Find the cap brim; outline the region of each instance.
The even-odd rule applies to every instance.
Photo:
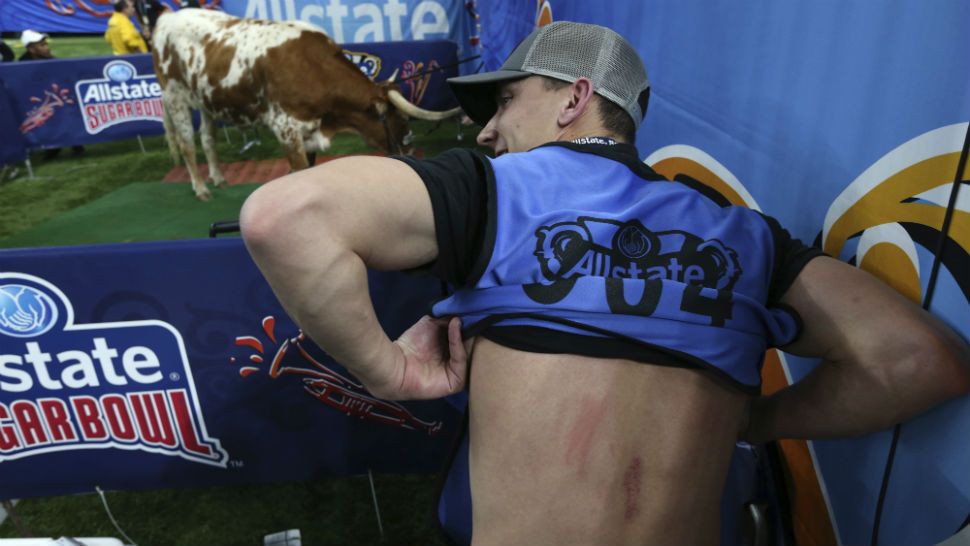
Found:
[[[484,127],[494,114],[497,108],[495,96],[499,84],[524,78],[534,75],[528,72],[512,70],[499,70],[495,71],[451,78],[447,81],[464,112],[475,122]]]

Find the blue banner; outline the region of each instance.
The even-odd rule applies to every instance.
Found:
[[[396,70],[397,75],[395,80],[402,95],[414,104],[428,110],[445,110],[457,106],[457,101],[446,83],[446,79],[460,74],[457,64],[457,49],[455,43],[449,40],[426,40],[418,41],[387,43],[353,43],[341,44],[345,55],[360,68],[371,79],[377,81],[387,80]]]
[[[26,147],[18,127],[18,121],[13,111],[13,104],[3,85],[0,85],[0,165],[24,160],[27,154]]]
[[[242,17],[277,20],[299,20],[319,27],[338,43],[365,43],[433,39],[454,41],[458,46],[458,58],[462,59],[477,54],[477,37],[473,9],[474,3],[463,0],[376,0],[371,2],[359,0],[223,0],[220,7],[228,13]]]
[[[0,134],[17,134],[0,145],[0,160],[9,153],[10,157],[23,159],[22,148],[47,148],[133,138],[137,135],[164,134],[162,92],[154,73],[151,54],[125,56],[66,59],[0,64],[0,86],[8,96],[11,107],[0,114]],[[445,110],[457,104],[445,82],[446,78],[457,75],[455,43],[445,40],[373,44],[345,44],[345,55],[373,80],[387,79],[396,70],[399,90],[413,103],[430,110]]]
[[[0,80],[10,96],[19,131],[28,148],[56,147],[132,138],[137,135],[151,135],[164,133],[162,121],[164,113],[160,87],[154,75],[151,56],[146,54],[120,57],[104,57],[77,59],[60,59],[6,64],[0,65]]]
[[[103,34],[107,27],[107,22],[113,12],[113,0],[6,0],[0,3],[0,31],[9,32],[21,32],[28,29],[44,32],[95,34]],[[199,4],[213,7],[218,6],[220,0],[202,0]],[[164,4],[174,9],[180,4],[174,0],[163,0]]]
[[[195,241],[0,251],[0,499],[80,493],[95,488],[132,489],[299,480],[367,472],[431,472],[439,470],[458,424],[459,414],[446,400],[400,403],[374,399],[346,372],[302,334],[285,314],[238,239]],[[383,327],[394,338],[421,316],[439,293],[439,282],[397,274],[371,273],[370,290]]]
[[[300,20],[319,27],[338,43],[370,43],[433,40],[451,40],[459,46],[458,57],[464,59],[477,53],[478,33],[474,3],[463,0],[301,0],[204,0],[199,4],[210,9],[221,9],[235,16],[275,20]],[[46,32],[98,34],[106,30],[107,20],[113,12],[112,0],[19,0],[0,2],[0,31],[19,32],[28,29]],[[167,6],[177,9],[179,3],[172,0],[163,0]]]
[[[945,0],[933,3],[813,2],[731,2],[676,1],[592,3],[573,0],[498,1],[483,15],[482,49],[493,69],[534,26],[554,19],[606,24],[627,38],[644,58],[652,86],[648,111],[636,143],[646,162],[666,176],[689,175],[719,191],[731,201],[775,215],[796,236],[881,278],[919,305],[927,297],[933,262],[941,262],[930,310],[970,340],[970,193],[964,183],[954,201],[953,220],[946,234],[942,228],[970,118],[970,57],[966,52],[965,29],[970,28],[970,11],[965,0]],[[944,541],[970,520],[970,397],[947,404],[903,425],[893,458],[878,530],[879,544],[928,545]],[[853,440],[781,443],[796,484],[792,490],[798,543],[870,544],[893,435],[887,431]],[[766,385],[780,387],[804,377],[816,363],[772,352],[766,361]]]

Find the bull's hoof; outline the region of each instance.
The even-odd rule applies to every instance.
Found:
[[[209,181],[213,186],[221,188],[222,187],[226,186],[227,184],[226,180],[224,179],[217,180],[210,178]]]
[[[196,192],[196,196],[200,201],[207,202],[211,200],[212,196],[211,192],[207,189]]]

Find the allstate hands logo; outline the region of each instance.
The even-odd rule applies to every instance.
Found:
[[[40,335],[51,329],[57,320],[57,308],[54,301],[50,296],[34,287],[17,284],[2,284],[0,288],[0,333],[15,337],[32,337]]]
[[[112,81],[119,83],[126,82],[132,79],[136,75],[136,71],[133,65],[125,61],[112,61],[105,65],[103,72],[105,77]]]

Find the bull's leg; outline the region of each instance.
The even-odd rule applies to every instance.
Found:
[[[173,93],[163,95],[164,106],[167,113],[171,116],[171,120],[175,130],[174,134],[179,149],[185,161],[196,197],[203,201],[207,201],[211,198],[211,194],[199,174],[197,165],[191,111],[187,102],[177,97]]]
[[[309,166],[308,160],[302,137],[297,130],[285,131],[282,135],[278,135],[279,140],[286,147],[287,155],[292,171],[296,171],[308,168]]]
[[[178,149],[178,136],[169,112],[166,108],[163,117],[163,125],[165,132],[166,140],[173,163],[176,167],[179,164],[180,156]]]
[[[309,166],[314,166],[316,162],[316,156],[317,152],[322,153],[329,149],[331,142],[330,138],[324,134],[319,130],[313,133],[311,138],[303,142],[307,153],[307,159]]]
[[[200,111],[201,119],[200,133],[202,145],[208,163],[209,173],[209,177],[215,186],[219,187],[225,185],[226,181],[219,165],[216,149],[215,124],[211,116],[204,111]]]

